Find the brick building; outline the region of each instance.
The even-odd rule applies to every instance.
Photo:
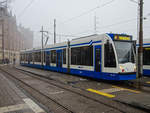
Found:
[[[0,6],[0,63],[5,62],[13,62],[14,59],[19,62],[19,54],[20,50],[25,49],[32,48],[33,46],[33,30],[32,32],[29,28],[25,28],[22,26],[21,25],[17,26],[16,20],[16,16],[14,15],[12,15],[11,11],[7,11],[9,10],[5,7],[3,6]]]

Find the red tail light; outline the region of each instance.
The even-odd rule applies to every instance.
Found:
[[[124,68],[123,70],[122,68],[122,72],[125,72]]]

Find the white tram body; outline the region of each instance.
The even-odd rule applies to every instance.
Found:
[[[62,43],[59,43],[52,45],[45,46],[43,50],[41,48],[37,48],[29,50],[21,51],[21,58],[20,65],[38,68],[66,73],[89,77],[97,79],[114,80],[127,80],[136,79],[135,58],[132,36],[123,34],[119,34],[107,33],[106,34],[98,35],[94,35],[78,38],[71,41],[66,42]]]

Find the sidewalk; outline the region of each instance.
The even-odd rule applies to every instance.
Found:
[[[1,73],[0,74],[0,113],[45,113],[43,109],[38,106],[34,101],[26,96],[16,85],[7,78]]]

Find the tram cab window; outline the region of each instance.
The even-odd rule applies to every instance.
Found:
[[[56,63],[56,50],[52,50],[51,53],[51,63]]]
[[[63,64],[66,64],[66,49],[63,49]]]
[[[107,67],[116,67],[116,60],[113,47],[111,43],[107,42],[108,43],[104,44],[104,66]]]
[[[121,64],[130,63],[128,62],[134,63],[135,61],[135,49],[134,51],[135,47],[135,46],[132,41],[114,41],[115,49],[116,47],[116,51],[118,58],[117,56],[118,60],[118,63]]]
[[[143,65],[150,65],[150,47],[144,47],[143,50]]]

